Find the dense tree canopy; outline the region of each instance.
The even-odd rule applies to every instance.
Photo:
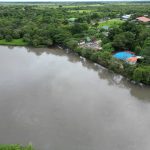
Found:
[[[140,3],[134,3],[123,5],[117,3],[111,4],[98,4],[93,6],[89,4],[83,4],[81,5],[59,5],[23,5],[0,5],[0,39],[1,43],[9,43],[15,40],[21,42],[20,45],[24,43],[29,46],[40,47],[46,46],[61,45],[65,47],[69,48],[73,50],[81,55],[110,68],[115,71],[124,75],[132,79],[145,83],[150,84],[150,80],[145,76],[149,76],[150,68],[149,70],[150,60],[150,25],[148,24],[140,23],[136,21],[136,17],[144,15],[148,15],[150,18],[150,5],[146,4],[140,5]],[[131,67],[124,63],[116,60],[112,57],[112,53],[121,50],[129,50],[133,52],[137,55],[141,55],[145,58],[141,62],[137,63],[136,67]],[[91,41],[97,40],[101,40],[102,51],[93,51],[92,49],[79,47],[79,42],[84,40],[88,37]],[[126,21],[122,21],[121,16],[126,14],[132,14],[131,18]],[[102,23],[107,25],[109,29],[102,28]]]

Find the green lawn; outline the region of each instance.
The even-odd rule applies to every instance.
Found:
[[[59,4],[61,5],[57,4],[49,4],[45,5],[41,4],[36,4],[39,5],[35,8],[34,9],[44,10],[46,8],[59,8],[60,5],[63,7],[64,8],[72,8],[70,9],[78,8],[82,8],[80,9],[87,7],[94,7],[92,8],[97,7],[101,7],[105,5],[101,4],[78,4],[74,5],[76,4],[69,4],[71,5],[61,4],[63,5]]]
[[[0,150],[33,150],[32,145],[25,146],[25,147],[18,145],[0,145]]]
[[[102,22],[100,22],[99,25],[100,28],[104,26],[109,26],[111,28],[118,26],[119,26],[125,21],[118,19],[112,19]]]
[[[5,40],[0,40],[0,45],[5,45],[18,46],[26,46],[28,44],[25,42],[21,39],[13,39],[12,41],[8,42],[4,39]]]
[[[81,5],[78,4],[76,5],[63,5],[64,8],[75,8],[88,7],[95,7],[104,6],[101,4],[79,4]]]
[[[93,11],[91,10],[70,10],[67,12],[77,12],[82,13],[84,12],[89,13]]]

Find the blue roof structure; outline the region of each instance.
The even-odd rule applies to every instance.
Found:
[[[103,26],[102,28],[106,30],[110,29],[109,28],[109,26]]]
[[[114,57],[121,60],[125,60],[131,57],[135,56],[136,55],[129,53],[131,52],[119,52],[113,55],[113,57]]]

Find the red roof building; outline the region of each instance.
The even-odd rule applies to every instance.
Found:
[[[150,18],[148,18],[143,16],[141,17],[135,18],[138,20],[145,23],[148,22],[150,22]]]
[[[126,60],[129,64],[135,64],[136,63],[138,58],[136,57],[131,57]]]

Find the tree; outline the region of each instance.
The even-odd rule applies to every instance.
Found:
[[[150,58],[150,47],[146,47],[141,50],[141,55],[145,56],[149,56]]]
[[[108,38],[111,40],[113,40],[115,35],[119,34],[123,32],[120,28],[115,27],[115,28],[109,30]]]
[[[125,48],[126,46],[125,42],[126,38],[124,34],[120,33],[122,34],[119,34],[115,36],[112,44],[115,49]]]
[[[142,66],[137,68],[136,68],[133,73],[133,78],[135,81],[142,82],[146,84],[150,84],[150,66]]]
[[[88,24],[86,23],[75,23],[71,28],[71,30],[72,34],[76,34],[81,33],[88,30]]]
[[[78,43],[79,42],[73,39],[71,39],[66,42],[67,47],[71,49],[75,49],[77,47]]]
[[[147,38],[144,43],[143,49],[141,51],[141,55],[145,56],[149,56],[150,58],[150,38]]]
[[[103,51],[106,51],[113,52],[114,50],[113,46],[112,48],[112,43],[106,43],[108,44],[104,44],[103,47],[102,45]]]
[[[140,33],[142,27],[140,26],[142,25],[137,25],[133,22],[126,21],[126,22],[122,24],[122,30],[125,32],[129,31],[137,35]]]
[[[134,52],[137,54],[140,54],[142,49],[138,44],[135,48]]]
[[[3,35],[1,33],[0,35],[0,40],[4,39],[3,38]]]
[[[24,34],[23,39],[25,42],[30,43],[31,41],[31,37],[29,33],[25,33],[27,34]]]
[[[20,38],[20,33],[21,31],[16,29],[16,30],[13,31],[13,38],[18,39]]]
[[[12,36],[10,35],[6,35],[5,38],[6,41],[8,42],[12,41]]]
[[[91,19],[98,19],[99,18],[99,14],[98,13],[94,13],[91,15]]]
[[[121,49],[119,48],[123,49],[127,49],[125,48],[132,49],[134,45],[132,44],[134,44],[135,36],[132,32],[122,32],[124,33],[117,34],[114,38],[113,42],[113,46],[117,49]]]
[[[45,40],[45,44],[48,46],[52,46],[53,44],[53,42],[51,38]]]

